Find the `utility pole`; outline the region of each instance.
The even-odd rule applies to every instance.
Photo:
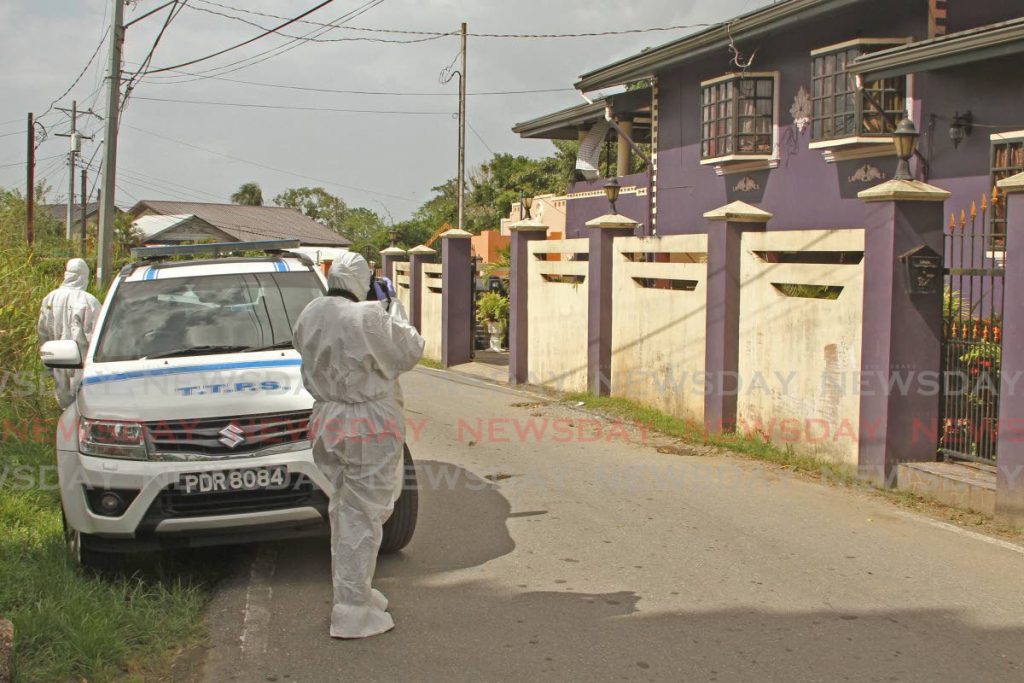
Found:
[[[66,134],[58,134],[58,137],[68,137],[70,141],[70,146],[68,162],[69,168],[69,175],[68,196],[66,216],[66,240],[71,241],[73,237],[74,225],[73,208],[74,210],[76,159],[81,150],[81,139],[91,140],[91,137],[79,134],[77,130],[78,111],[77,106],[77,101],[73,101],[71,110],[57,106],[57,109],[68,114],[70,118],[70,132]],[[96,116],[91,110],[82,113]]]
[[[34,194],[35,146],[35,125],[33,113],[28,113],[27,120],[27,171],[26,194],[26,240],[29,245],[33,244],[34,234]]]
[[[83,167],[81,170],[81,193],[80,216],[80,251],[82,259],[86,258],[87,224],[88,191],[87,178],[87,168]]]
[[[464,21],[461,25],[461,64],[459,88],[459,144],[458,167],[458,228],[464,231],[465,195],[465,158],[466,136],[466,119],[467,109],[466,104],[467,82],[467,25]]]
[[[115,178],[120,98],[122,48],[124,37],[123,14],[124,0],[111,0],[113,5],[108,73],[108,94],[105,124],[104,147],[104,155],[102,165],[102,187],[97,262],[97,279],[102,288],[107,285],[113,274],[113,251],[112,247],[115,212]]]
[[[70,148],[68,156],[69,175],[66,209],[66,240],[71,241],[73,233],[73,216],[75,192],[76,153],[80,150],[80,140],[77,133],[77,101],[72,101],[72,109],[57,108],[70,116],[70,132],[66,134],[58,134],[59,137],[68,137],[70,141]]]

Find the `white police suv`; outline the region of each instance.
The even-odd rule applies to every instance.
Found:
[[[137,262],[123,268],[108,291],[90,347],[81,350],[74,341],[48,341],[40,350],[45,366],[83,369],[76,400],[63,415],[57,429],[57,459],[68,546],[81,564],[102,568],[116,564],[128,552],[226,544],[325,534],[330,485],[314,464],[307,429],[313,401],[302,385],[299,354],[292,347],[292,327],[309,301],[324,294],[326,287],[322,274],[305,255],[289,251],[298,241],[273,241],[133,249]],[[382,552],[396,552],[410,541],[418,515],[415,472],[407,449],[405,486],[386,528]]]

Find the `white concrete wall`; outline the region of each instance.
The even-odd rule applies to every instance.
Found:
[[[421,272],[422,284],[421,315],[421,334],[425,340],[424,357],[440,361],[442,354],[442,264],[423,264]]]
[[[586,391],[587,385],[588,285],[587,279],[588,262],[569,260],[576,254],[588,254],[590,242],[586,239],[551,241],[536,240],[529,243],[528,282],[528,376],[531,383],[569,392]],[[583,278],[578,284],[546,281],[544,276],[575,276]],[[556,254],[560,256],[560,261],[539,260],[538,255]]]
[[[864,251],[864,232],[859,229],[780,231],[744,234],[742,246],[739,364],[738,430],[761,434],[778,446],[847,465],[856,465],[859,418],[858,374],[860,366],[863,301],[863,263],[848,264],[768,263],[753,252]],[[771,283],[838,286],[843,289],[836,300],[786,296]]]
[[[613,274],[612,395],[632,399],[678,417],[700,422],[703,418],[707,281],[707,236],[698,234],[648,238],[626,237],[614,239]],[[693,291],[669,289],[669,280],[697,282]],[[634,278],[655,279],[654,288],[641,285]],[[643,260],[647,254],[658,254],[658,258],[669,262],[648,262]]]
[[[394,266],[395,272],[395,286],[397,299],[401,303],[407,314],[411,313],[411,296],[410,281],[411,265],[407,262],[396,262]]]

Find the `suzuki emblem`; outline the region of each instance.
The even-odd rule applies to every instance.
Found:
[[[222,436],[218,441],[229,448],[233,449],[245,442],[244,431],[235,423],[231,423],[224,428],[218,433]]]

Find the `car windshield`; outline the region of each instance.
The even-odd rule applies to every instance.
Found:
[[[291,348],[292,331],[299,314],[310,301],[324,293],[320,281],[311,271],[280,273],[250,273],[128,282],[121,284],[107,316],[94,358],[94,362],[106,362]]]

